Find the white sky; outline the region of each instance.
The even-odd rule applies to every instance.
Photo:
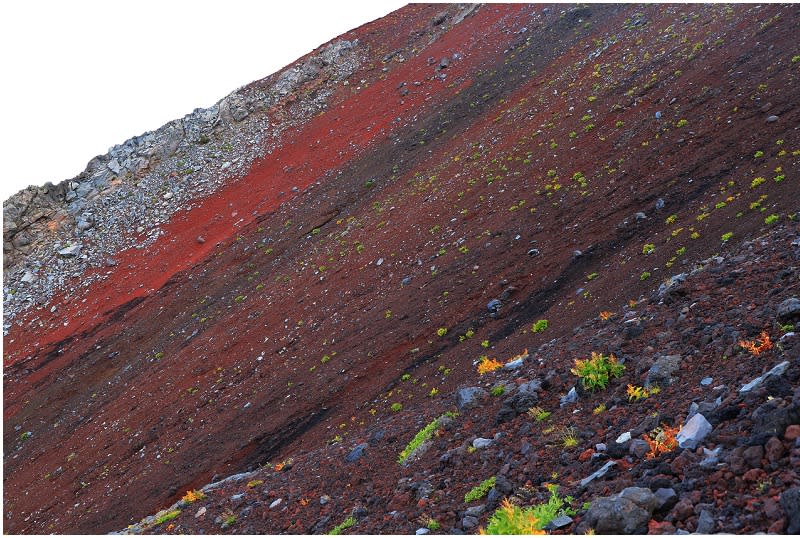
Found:
[[[0,5],[0,102],[3,108],[0,123],[0,198],[4,200],[24,187],[69,179],[83,171],[88,161],[130,138],[155,129],[198,108],[207,108],[239,87],[273,73],[340,34],[399,9],[405,2],[386,0],[346,1],[190,0],[4,0]]]

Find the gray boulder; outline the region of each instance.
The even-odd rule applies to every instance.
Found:
[[[789,534],[796,534],[800,533],[800,487],[795,487],[783,492],[780,497],[780,504],[788,518],[788,525],[786,531]]]
[[[777,316],[780,322],[785,323],[800,321],[800,300],[796,297],[792,297],[782,302],[778,307],[777,312]]]
[[[365,451],[369,446],[366,442],[358,445],[346,456],[345,461],[349,463],[354,462],[358,460],[363,456]]]
[[[618,494],[610,497],[603,497],[594,501],[585,516],[584,520],[589,527],[594,529],[597,534],[646,534],[648,529],[648,523],[658,503],[655,495],[648,488],[628,487]]]
[[[467,387],[458,390],[456,394],[456,405],[459,411],[462,412],[469,409],[477,407],[481,405],[481,401],[485,399],[489,396],[487,391],[479,387]]]
[[[702,414],[697,413],[685,424],[676,437],[680,447],[683,448],[695,449],[712,430],[712,426]]]
[[[779,377],[783,375],[788,368],[790,363],[787,361],[778,364],[765,374],[754,379],[748,383],[742,386],[739,390],[740,393],[747,393],[758,387],[763,383],[773,377]]]
[[[680,367],[681,355],[669,355],[660,357],[651,367],[645,382],[645,387],[649,388],[653,386],[665,387],[672,383],[672,374]]]

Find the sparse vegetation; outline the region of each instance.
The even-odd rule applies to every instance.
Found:
[[[540,319],[534,323],[531,329],[532,333],[538,333],[543,332],[547,329],[549,324],[547,319]]]
[[[739,342],[739,346],[749,351],[754,356],[758,356],[763,352],[772,349],[773,345],[769,335],[766,331],[762,331],[759,337],[760,341],[756,340],[751,341],[743,340]]]
[[[490,392],[491,396],[500,396],[504,394],[505,394],[506,390],[504,386],[503,385],[500,385],[493,387]]]
[[[592,352],[590,359],[575,359],[575,367],[570,371],[577,376],[585,388],[593,391],[596,389],[605,389],[610,379],[621,376],[625,368],[623,364],[618,363],[616,358],[612,355],[606,356],[601,353]]]
[[[491,372],[500,368],[504,365],[495,359],[490,359],[485,357],[478,363],[478,373],[481,375]]]
[[[508,499],[504,499],[500,506],[490,518],[484,533],[491,535],[541,535],[546,533],[540,528],[542,525],[535,516],[532,508],[522,509],[511,503]]]
[[[538,406],[530,408],[527,412],[527,414],[538,422],[542,422],[546,420],[550,417],[552,413],[543,409],[543,408]]]
[[[188,503],[192,503],[201,500],[205,499],[205,493],[199,490],[189,490],[182,498],[182,500]]]
[[[466,495],[465,493],[464,502],[469,503],[482,498],[487,495],[489,491],[495,486],[496,480],[496,476],[492,476],[471,489]]]
[[[181,510],[175,509],[176,510],[167,511],[156,517],[155,522],[154,520],[154,525],[160,525],[166,522],[173,520],[181,514]]]
[[[331,535],[340,535],[342,531],[343,531],[355,525],[356,521],[352,515],[347,518],[341,523],[332,529],[328,534]]]
[[[403,450],[398,457],[398,463],[402,464],[406,462],[408,459],[422,444],[431,439],[438,428],[443,417],[454,417],[455,413],[449,412],[436,419],[435,419],[418,432]]]
[[[678,427],[673,427],[662,425],[643,437],[650,447],[650,452],[645,456],[649,459],[654,458],[661,454],[672,451],[678,447],[676,436],[681,429]]]

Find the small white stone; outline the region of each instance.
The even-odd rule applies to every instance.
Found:
[[[622,434],[616,439],[616,443],[618,444],[622,444],[626,442],[631,440],[631,434],[629,431]]]

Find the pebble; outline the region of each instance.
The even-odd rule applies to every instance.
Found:
[[[712,384],[713,382],[713,378],[711,377],[704,377],[700,382],[700,384],[704,386],[708,386]]]
[[[283,501],[282,498],[279,498],[277,499],[271,503],[270,502],[269,508],[272,509],[273,509],[279,506],[282,502]]]
[[[714,518],[708,510],[702,510],[700,514],[695,532],[699,534],[712,534],[714,530],[715,526],[715,522]]]
[[[613,467],[618,464],[612,460],[607,462],[599,469],[593,473],[589,476],[585,478],[580,481],[580,486],[584,487],[592,481],[598,478],[603,476]]]
[[[650,450],[649,444],[645,440],[641,439],[635,439],[631,441],[629,449],[629,453],[640,459],[644,458]]]
[[[708,434],[712,431],[713,427],[701,413],[697,413],[685,424],[676,437],[681,448],[688,448],[692,449],[696,448]]]
[[[618,436],[615,442],[619,444],[623,444],[631,440],[631,432],[627,431]]]
[[[476,517],[470,516],[466,516],[462,519],[461,524],[462,528],[467,530],[472,529],[478,526],[479,521]]]
[[[470,507],[465,510],[464,514],[467,516],[480,517],[485,511],[485,504],[481,504],[479,505]]]
[[[424,528],[419,528],[415,531],[415,535],[426,535],[430,533],[430,530],[427,528],[422,527]]]
[[[483,449],[487,448],[492,445],[494,441],[492,439],[488,439],[479,437],[473,440],[472,444],[473,448],[478,449]]]
[[[775,115],[771,115],[766,118],[766,122],[769,123],[777,122],[779,119],[779,117]]]
[[[578,398],[576,387],[572,387],[568,393],[560,399],[560,407],[564,407],[566,405],[577,402]]]
[[[794,424],[787,427],[784,434],[784,438],[788,441],[795,441],[800,438],[800,425]]]

